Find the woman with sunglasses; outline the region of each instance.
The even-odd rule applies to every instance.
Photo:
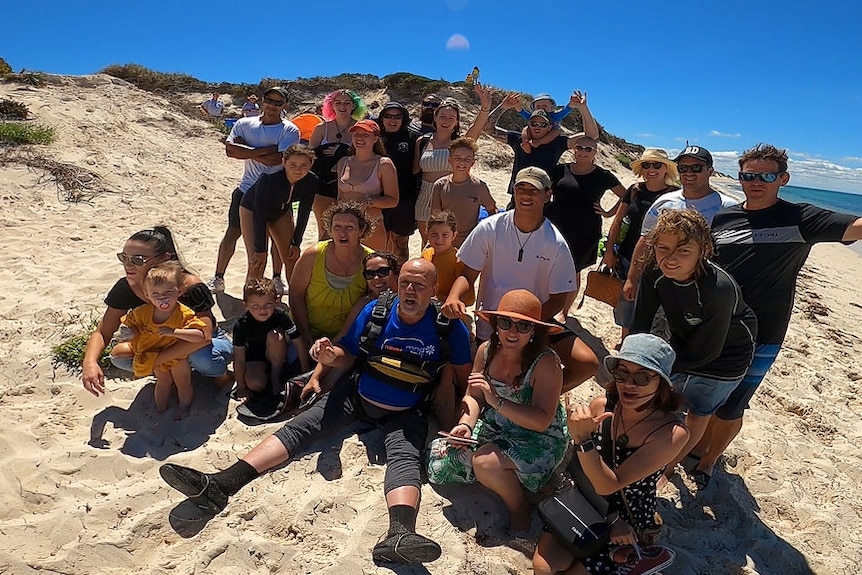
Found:
[[[606,250],[602,258],[602,264],[615,271],[617,277],[626,278],[637,242],[641,235],[643,218],[654,202],[665,193],[678,190],[679,174],[675,163],[670,160],[666,152],[660,149],[646,149],[639,158],[631,164],[632,172],[644,180],[630,186],[620,201],[606,241]],[[618,325],[622,326],[622,339],[627,335],[634,307],[633,303],[621,296],[613,314]]]
[[[651,543],[649,533],[655,538],[658,528],[656,521],[656,484],[662,470],[680,451],[690,434],[675,413],[682,403],[671,387],[670,374],[675,358],[674,350],[662,339],[650,334],[635,334],[625,339],[618,354],[606,356],[604,363],[614,379],[605,394],[595,398],[589,405],[568,406],[568,428],[575,446],[575,458],[570,467],[582,493],[601,497],[588,497],[611,526],[609,544],[597,553],[578,561],[551,532],[542,532],[533,557],[533,567],[535,575],[615,573],[620,564],[638,561],[634,545]],[[654,546],[640,548],[640,561],[656,570],[671,563],[676,554],[663,547]],[[656,572],[644,569],[636,572]]]
[[[452,168],[449,162],[449,147],[452,141],[460,137],[460,128],[461,111],[458,102],[448,97],[434,110],[434,131],[417,139],[413,168],[415,174],[421,173],[421,183],[416,201],[415,218],[421,237],[423,249],[428,241],[427,221],[431,214],[431,202],[433,186],[438,179],[452,173]],[[477,84],[474,89],[481,102],[480,110],[472,124],[464,136],[476,140],[487,123],[491,104],[491,97],[489,89]]]
[[[171,231],[164,225],[136,232],[124,243],[123,251],[117,254],[126,274],[114,284],[104,301],[107,306],[96,330],[90,336],[86,345],[82,367],[82,381],[84,388],[97,396],[105,392],[104,374],[99,362],[100,357],[120,326],[120,319],[131,310],[145,304],[147,300],[143,282],[148,271],[157,264],[170,260],[179,260],[185,271],[183,278],[183,294],[179,297],[180,302],[193,310],[206,324],[204,342],[197,343],[180,341],[160,353],[160,363],[187,356],[191,367],[202,375],[214,378],[217,386],[221,387],[230,383],[232,377],[226,369],[232,358],[232,345],[224,331],[219,328],[211,310],[215,303],[209,289],[198,276],[188,270],[178,254]],[[114,366],[132,372],[131,358],[112,358]]]
[[[753,360],[757,333],[757,320],[754,313],[744,300],[739,286],[728,272],[711,261],[714,249],[709,226],[705,218],[694,209],[678,210],[667,209],[661,212],[651,232],[646,236],[647,256],[646,267],[636,299],[631,333],[649,333],[659,306],[664,309],[670,334],[670,343],[676,353],[672,379],[673,387],[686,401],[688,409],[686,423],[692,436],[676,459],[667,467],[662,485],[674,472],[674,468],[703,437],[711,416],[721,407],[743,378]],[[696,467],[690,474],[700,490],[706,488],[711,478],[711,470]]]
[[[328,238],[323,223],[323,212],[335,202],[338,195],[335,168],[337,162],[348,154],[352,141],[350,129],[356,122],[365,118],[367,114],[367,108],[357,93],[342,89],[327,94],[322,105],[322,114],[325,121],[315,127],[309,140],[309,147],[315,151],[317,159],[311,170],[320,178],[320,188],[315,198],[312,210],[318,223],[318,241]]]
[[[498,495],[503,501],[509,513],[509,528],[516,531],[528,529],[532,510],[523,490],[535,493],[546,484],[565,455],[569,438],[563,409],[559,401],[563,379],[560,359],[548,344],[548,335],[562,332],[561,326],[541,321],[541,304],[536,296],[525,290],[512,290],[503,295],[497,310],[477,312],[494,327],[490,340],[479,345],[458,422],[445,437],[431,443],[427,475],[431,483],[480,483]]]

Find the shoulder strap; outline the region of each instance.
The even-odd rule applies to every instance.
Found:
[[[385,290],[379,296],[375,303],[369,318],[364,327],[359,339],[359,348],[367,354],[376,350],[376,342],[383,330],[395,299],[396,294],[389,290]]]
[[[442,308],[443,302],[433,298],[432,303],[436,311],[435,326],[440,343],[440,357],[437,364],[441,366],[448,362],[451,355],[451,346],[449,341],[449,337],[452,331],[452,325],[451,320],[442,314]]]
[[[430,142],[433,134],[425,134],[420,137],[419,148],[419,155],[421,155],[424,150]]]

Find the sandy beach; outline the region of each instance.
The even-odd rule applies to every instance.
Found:
[[[540,523],[535,515],[529,539],[508,539],[502,503],[482,488],[423,486],[418,530],[442,544],[444,556],[425,566],[391,568],[372,564],[370,550],[386,528],[380,432],[346,429],[343,441],[315,445],[286,466],[265,475],[235,496],[224,512],[207,523],[197,522],[181,496],[162,482],[156,469],[165,460],[209,470],[225,468],[281,424],[248,425],[237,419],[233,402],[204,379],[195,379],[196,394],[190,417],[178,423],[154,410],[151,378],[129,379],[111,371],[106,396],[95,398],[83,389],[78,375],[52,364],[50,349],[102,315],[104,294],[123,273],[115,254],[133,232],[160,222],[172,227],[185,260],[206,280],[211,275],[231,193],[242,173],[242,163],[225,157],[220,133],[205,121],[186,117],[160,96],[140,90],[123,81],[100,75],[81,77],[50,76],[44,88],[0,82],[0,96],[28,104],[33,120],[57,127],[58,141],[33,152],[92,172],[103,178],[103,190],[78,203],[68,202],[45,171],[13,162],[0,167],[0,438],[0,574],[312,574],[527,574]],[[694,498],[691,483],[678,477],[661,494],[659,509],[667,526],[664,541],[678,552],[671,574],[851,574],[862,564],[862,394],[862,368],[855,363],[862,352],[862,271],[860,255],[841,245],[817,246],[803,270],[786,345],[753,402],[741,434],[730,447],[708,490]],[[486,136],[476,169],[503,206],[510,168],[490,168],[511,152]],[[609,349],[619,341],[609,306],[590,300],[573,317]],[[228,320],[238,311],[246,258],[240,241],[226,276],[227,293],[218,297],[219,319]],[[629,185],[635,179],[603,145],[598,161]],[[572,393],[583,401],[601,392],[591,380]],[[384,93],[364,94],[368,101],[387,101]],[[316,226],[310,221],[304,247],[310,245]],[[6,159],[20,151],[0,148]],[[418,255],[418,233],[410,249]]]

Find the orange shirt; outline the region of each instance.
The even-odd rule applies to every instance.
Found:
[[[424,250],[421,255],[422,258],[432,262],[436,268],[438,277],[437,292],[436,296],[438,300],[443,301],[447,298],[455,281],[463,270],[464,264],[457,257],[457,250],[454,246],[445,252],[441,253],[435,253],[434,247],[429,247]],[[474,304],[474,299],[470,298],[465,304],[470,305]]]

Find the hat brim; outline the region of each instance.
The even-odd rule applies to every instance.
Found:
[[[603,363],[608,372],[617,367],[619,360],[623,359],[624,360],[655,372],[669,385],[673,388],[673,385],[669,375],[660,370],[656,366],[644,361],[640,361],[637,357],[631,356],[626,356],[624,357],[618,354],[620,353],[615,351],[604,357]]]
[[[563,327],[557,324],[540,321],[532,317],[515,312],[482,310],[477,312],[477,315],[484,320],[490,323],[493,316],[504,316],[516,320],[522,320],[527,321],[536,325],[540,325],[547,328],[550,335],[558,334],[564,331]]]
[[[517,185],[521,183],[527,183],[533,186],[539,190],[544,190],[548,189],[540,179],[532,177],[526,176],[528,177],[523,177],[516,180],[513,185]]]

